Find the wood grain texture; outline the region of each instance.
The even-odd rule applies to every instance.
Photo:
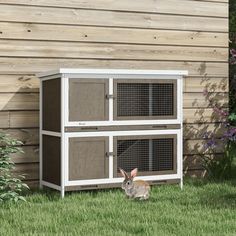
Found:
[[[120,60],[80,59],[60,59],[52,58],[54,59],[42,58],[6,58],[0,58],[0,74],[18,74],[35,73],[49,70],[53,70],[57,69],[61,67],[76,68],[93,68],[128,69],[150,69],[181,70],[188,70],[190,76],[221,76],[228,77],[228,63],[207,62],[203,61],[199,62],[179,61],[148,61],[126,60],[124,61]]]
[[[228,22],[227,15],[225,15],[226,18],[204,17],[177,15],[155,14],[141,13],[137,14],[130,12],[121,12],[109,11],[76,9],[56,8],[32,7],[9,5],[1,5],[0,9],[0,13],[2,21],[9,22],[36,23],[56,24],[98,26],[121,27],[131,28],[158,29],[167,29],[190,30],[200,31],[221,32],[228,32]]]
[[[85,1],[80,1],[72,0],[68,1],[64,0],[61,1],[55,0],[48,1],[44,0],[25,0],[21,1],[13,0],[0,0],[0,3],[14,4],[19,5],[46,6],[53,7],[64,7],[88,9],[93,9],[119,11],[140,12],[155,13],[178,14],[205,16],[226,17],[228,13],[228,4],[224,3],[216,2],[187,1],[173,0],[157,0],[159,1],[151,0],[136,0],[134,5],[129,3],[131,2],[124,0],[118,0],[120,1],[112,0],[107,0]]]
[[[226,131],[226,128],[224,124],[220,123],[200,123],[198,124],[184,124],[183,126],[183,130],[184,138],[187,139],[202,139],[207,137],[211,137],[210,134],[213,133],[215,138],[221,138]]]
[[[200,108],[213,107],[216,102],[220,107],[228,107],[228,93],[209,93],[207,94],[209,95],[205,96],[202,91],[201,93],[184,93],[183,100],[183,107],[186,108]]]
[[[39,94],[37,93],[1,93],[0,96],[0,109],[1,111],[8,110],[38,110],[39,108]]]
[[[23,164],[17,164],[15,168],[12,172],[13,173],[17,175],[23,175],[25,176],[25,180],[35,180],[39,179],[39,167],[38,163],[25,163]]]
[[[204,140],[200,139],[202,140],[185,140],[183,143],[183,151],[184,155],[187,155],[192,154],[190,155],[197,154],[208,154],[213,153],[213,152],[210,148],[206,148],[205,145],[207,141],[208,140]],[[216,144],[216,147],[214,148],[214,153],[223,153],[225,149],[224,146],[224,145],[221,139],[217,139],[215,140]]]
[[[10,123],[10,128],[17,128],[24,127],[28,128],[37,127],[39,126],[39,112],[37,111],[11,111],[10,113],[9,111]]]
[[[9,128],[10,126],[10,121],[9,112],[0,112],[0,128]]]
[[[60,41],[70,41],[89,42],[112,43],[148,44],[169,45],[180,45],[207,46],[228,47],[228,33],[204,32],[168,30],[133,29],[123,28],[101,27],[58,25],[44,24],[22,23],[16,23],[0,22],[0,39],[16,39],[39,40],[45,40],[49,41],[53,40]]]
[[[38,145],[39,143],[39,132],[38,128],[34,128],[30,129],[26,128],[27,129],[1,129],[0,132],[2,132],[8,134],[10,137],[15,138],[19,140],[24,144],[22,145]]]
[[[136,45],[120,44],[77,43],[53,42],[31,41],[0,40],[0,56],[5,57],[28,57],[33,58],[37,57],[42,58],[79,58],[90,59],[88,58],[107,59],[132,60],[172,60],[181,61],[185,60],[190,61],[206,61],[227,62],[228,54],[228,48],[193,47],[171,46]]]
[[[34,75],[23,75],[17,74],[19,75],[0,74],[0,92],[3,93],[10,93],[19,92],[17,93],[39,92],[39,82],[38,78]],[[0,98],[1,100],[1,96]]]
[[[0,114],[0,128],[35,128],[39,127],[39,112],[37,111],[1,111]]]
[[[193,124],[210,123],[219,122],[223,120],[219,118],[219,117],[214,110],[215,109],[209,108],[204,108],[206,109],[199,108],[195,108],[197,109],[184,109],[183,112],[183,122],[186,123]]]
[[[23,153],[12,154],[12,156],[11,157],[13,162],[17,164],[24,163],[38,163],[39,161],[39,149],[38,145],[34,146],[23,146],[22,149]]]
[[[202,77],[186,77],[183,82],[184,82],[184,91],[187,92],[202,92],[205,90],[207,90],[209,92],[227,92],[229,89],[229,81],[228,77],[208,77],[204,76]]]

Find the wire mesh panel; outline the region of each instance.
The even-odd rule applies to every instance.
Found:
[[[152,95],[150,99],[152,103],[152,114],[150,115],[157,116],[170,116],[174,115],[174,86],[173,84],[169,84],[165,83],[167,84],[149,84],[149,88],[150,86],[152,89],[151,93]]]
[[[117,112],[118,116],[148,116],[149,114],[149,84],[123,83],[118,83],[117,88]]]
[[[176,84],[173,82],[165,82],[167,83],[159,82],[149,82],[145,83],[143,82],[139,83],[129,82],[120,82],[118,81],[115,88],[116,88],[116,114],[117,118],[129,118],[133,119],[158,117],[159,118],[170,118],[176,116]]]
[[[140,173],[141,171],[144,176],[146,171],[146,175],[147,174],[160,172],[161,173],[167,172],[168,173],[175,171],[176,167],[176,140],[174,136],[172,137],[167,137],[157,138],[159,137],[143,139],[137,138],[132,138],[123,140],[118,138],[115,145],[117,149],[116,151],[117,157],[117,172],[119,172],[119,167],[129,172],[134,168],[138,168]]]

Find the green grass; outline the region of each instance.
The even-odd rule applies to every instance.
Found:
[[[170,186],[157,186],[152,188],[151,196],[150,200],[146,201],[128,200],[121,190],[108,190],[70,193],[62,200],[57,192],[52,191],[42,192],[37,192],[27,196],[27,203],[10,204],[0,205],[0,236],[8,235],[75,235],[120,235],[152,235],[156,236],[169,235],[236,235],[236,187],[232,182],[218,183],[212,183],[192,182],[188,181],[185,185],[182,192],[177,185]]]

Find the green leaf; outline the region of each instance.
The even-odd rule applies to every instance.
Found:
[[[11,154],[16,153],[23,153],[22,149],[20,146],[24,144],[22,142],[12,138],[8,135],[4,133],[0,132],[0,201],[12,201],[16,202],[19,200],[25,201],[24,197],[20,195],[24,189],[29,189],[29,187],[24,183],[20,180],[25,178],[23,175],[13,176],[12,172],[11,172],[15,167],[14,161],[13,163],[11,159]]]

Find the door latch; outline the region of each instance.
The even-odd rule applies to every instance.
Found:
[[[107,94],[106,97],[106,99],[115,99],[115,96],[110,94]]]
[[[115,157],[115,156],[114,152],[106,152],[105,156],[106,154],[106,157],[111,157],[109,156]]]

